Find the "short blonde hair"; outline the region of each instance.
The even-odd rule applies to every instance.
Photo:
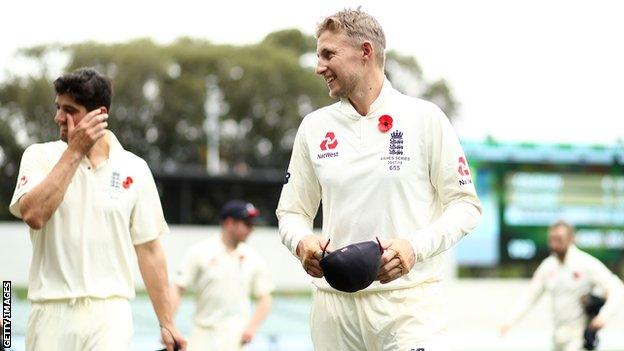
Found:
[[[574,237],[575,235],[576,230],[574,226],[567,222],[563,220],[558,220],[549,226],[548,230],[549,232],[555,229],[555,228],[562,227],[566,229],[569,237]]]
[[[365,41],[370,41],[373,45],[375,52],[375,56],[378,62],[379,67],[383,69],[385,61],[385,52],[386,42],[385,35],[382,28],[376,19],[370,15],[362,11],[358,8],[354,10],[350,9],[345,9],[332,15],[327,17],[318,24],[316,34],[317,39],[324,32],[328,30],[334,33],[342,33],[353,42],[354,45],[358,46]]]

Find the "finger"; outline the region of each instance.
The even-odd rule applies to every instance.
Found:
[[[306,271],[306,273],[313,277],[320,278],[323,276],[323,273],[321,269],[313,268],[307,268]]]
[[[99,114],[94,116],[89,120],[87,122],[89,127],[93,127],[98,125],[99,124],[106,122],[108,118],[108,114]]]
[[[401,266],[401,261],[396,257],[395,257],[386,264],[381,267],[380,267],[378,276],[385,274],[398,267]]]
[[[99,108],[98,108],[87,113],[81,120],[79,124],[83,124],[86,125],[92,122],[96,116],[102,114],[102,110]]]
[[[67,120],[68,132],[68,136],[75,128],[75,126],[73,118],[70,114],[67,114],[66,118]]]
[[[397,267],[388,272],[385,276],[380,279],[380,283],[385,284],[398,278],[401,276],[401,272],[402,270],[398,267]]]
[[[394,249],[390,248],[386,249],[385,249],[383,254],[382,255],[381,259],[382,265],[383,265],[391,261],[397,254],[397,253]]]

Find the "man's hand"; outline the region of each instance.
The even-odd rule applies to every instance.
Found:
[[[108,125],[106,121],[108,118],[104,108],[98,108],[98,109],[91,111],[84,116],[77,125],[74,125],[74,121],[71,115],[67,117],[67,125],[68,129],[67,133],[68,147],[84,155],[86,155],[97,141],[105,135],[105,129]]]
[[[395,239],[385,240],[381,242],[384,252],[381,258],[381,266],[376,280],[378,280],[383,284],[390,282],[408,273],[415,264],[415,254],[411,245],[407,240],[399,238]]]
[[[298,243],[296,251],[298,258],[299,258],[306,273],[313,277],[318,278],[323,277],[323,272],[320,266],[320,260],[322,257],[323,248],[327,245],[328,240],[316,235],[306,235]],[[329,246],[326,252],[330,252]]]
[[[247,327],[243,332],[241,336],[241,345],[245,345],[251,342],[253,339],[255,335],[255,330],[252,330],[254,329]]]
[[[591,321],[589,325],[589,328],[596,331],[601,329],[603,328],[605,324],[605,320],[600,316],[595,316]]]
[[[503,337],[508,333],[511,328],[511,325],[506,323],[501,326],[499,331],[501,336],[502,337]]]
[[[171,324],[167,326],[161,326],[161,339],[166,348],[167,351],[176,351],[174,350],[186,351],[187,342],[182,335],[177,329],[176,327]],[[177,345],[177,349],[174,348],[175,345]]]

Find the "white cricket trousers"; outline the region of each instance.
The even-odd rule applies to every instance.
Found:
[[[315,351],[449,351],[449,344],[445,330],[447,321],[447,311],[439,282],[421,284],[415,287],[403,289],[373,292],[360,292],[352,294],[319,290],[314,291],[311,313],[311,335]]]
[[[233,321],[224,321],[217,326],[211,327],[205,327],[194,324],[188,346],[188,351],[239,351],[244,349],[241,343],[242,332],[246,324],[244,320],[235,320]]]
[[[114,297],[105,299],[83,298],[56,300],[51,300],[43,302],[33,302],[27,325],[25,344],[27,351],[92,351],[129,350],[133,333],[132,315],[129,301],[125,298]]]
[[[555,351],[583,351],[584,338],[583,335],[586,323],[585,318],[583,317],[555,326],[553,339]]]

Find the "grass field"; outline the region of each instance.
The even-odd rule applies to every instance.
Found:
[[[309,295],[304,295],[287,296],[279,295],[275,297],[272,311],[256,338],[246,351],[313,351],[310,341],[308,319],[310,300]],[[539,327],[532,329],[524,327],[512,332],[504,339],[499,337],[495,329],[488,328],[467,318],[465,325],[459,326],[454,321],[450,322],[449,335],[453,351],[543,351],[550,350],[550,333],[548,328]],[[131,350],[138,351],[155,350],[160,347],[158,339],[158,325],[149,301],[144,295],[140,295],[132,303],[135,333]],[[21,299],[14,299],[12,313],[13,333],[13,344],[11,350],[18,351],[24,350],[24,337],[29,307],[28,302]],[[624,351],[622,330],[606,330],[602,337],[603,343],[600,351]],[[188,335],[191,329],[191,320],[194,307],[191,299],[186,299],[181,306],[176,321],[182,332]]]

